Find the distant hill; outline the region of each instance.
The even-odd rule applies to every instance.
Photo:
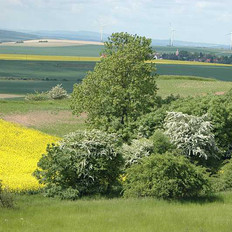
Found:
[[[175,40],[174,42],[174,46],[177,47],[194,47],[211,48],[220,48],[227,49],[230,47],[227,45],[219,44],[203,43],[197,42],[193,42],[183,41]],[[168,46],[170,44],[170,40],[163,40],[153,39],[152,41],[152,45],[155,46]]]
[[[0,42],[11,42],[25,40],[37,39],[40,38],[36,35],[34,35],[32,34],[19,32],[6,30],[0,30]]]
[[[100,34],[99,32],[85,31],[33,31],[30,33],[32,33],[41,37],[47,38],[62,39],[78,40],[93,41],[100,41]],[[224,45],[206,43],[182,41],[174,40],[174,45],[178,47],[197,47],[218,48],[228,48],[228,46]],[[165,40],[153,39],[152,41],[152,45],[155,46],[168,46],[170,42],[169,40]],[[107,34],[103,34],[103,40],[105,41],[111,35]]]
[[[30,31],[20,32],[4,30],[0,30],[0,40],[1,42],[12,41],[24,40],[37,39],[45,38],[50,39],[60,39],[73,40],[94,41],[100,41],[100,34],[99,32],[87,31]],[[191,42],[185,41],[181,41],[175,40],[174,42],[174,46],[177,47],[193,47],[214,48],[219,48],[228,49],[229,47],[230,46],[216,44]],[[152,41],[152,45],[155,46],[168,46],[170,41],[169,40],[165,40],[153,39]],[[103,39],[105,42],[110,35],[108,34],[103,34]]]
[[[32,33],[36,35],[44,38],[57,39],[62,39],[75,40],[94,41],[100,41],[100,33],[96,32],[88,31],[33,31]],[[103,36],[103,40],[107,40],[107,37],[110,35],[104,34]]]

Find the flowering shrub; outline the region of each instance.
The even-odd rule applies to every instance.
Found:
[[[164,126],[166,130],[166,134],[170,137],[171,142],[179,149],[183,151],[185,155],[190,157],[194,156],[206,159],[213,156],[216,156],[218,149],[214,137],[213,131],[213,127],[211,122],[207,120],[207,114],[200,117],[190,115],[179,112],[168,112],[166,117]]]
[[[4,121],[0,119],[0,179],[2,182],[3,188],[9,188],[9,190],[18,191],[36,190],[40,188],[39,184],[35,177],[32,176],[32,173],[35,169],[39,160],[42,155],[46,150],[46,144],[58,141],[59,139],[55,137],[47,135],[35,130],[23,128],[23,127]]]
[[[133,140],[132,141],[131,145],[125,144],[123,144],[122,149],[123,156],[125,160],[125,167],[128,167],[135,163],[138,163],[142,158],[150,155],[153,151],[153,144],[150,140],[143,138],[145,139]]]
[[[96,130],[90,131],[79,131],[71,133],[64,138],[59,144],[55,145],[55,144],[48,146],[47,153],[43,155],[38,164],[38,168],[34,173],[40,182],[45,185],[46,195],[52,197],[57,196],[63,199],[70,199],[74,200],[81,196],[95,194],[103,194],[110,193],[113,187],[117,185],[121,170],[120,169],[123,163],[121,154],[118,148],[120,144],[120,142],[114,134],[109,134]]]
[[[68,97],[67,91],[62,87],[62,84],[58,84],[49,91],[48,94],[51,97],[49,98],[56,99],[63,99]]]

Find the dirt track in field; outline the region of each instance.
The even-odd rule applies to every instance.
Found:
[[[216,92],[215,95],[224,95],[226,93],[224,92]]]
[[[25,96],[21,95],[9,94],[8,94],[0,94],[0,99],[12,98],[23,97]]]
[[[84,113],[78,118],[75,116],[69,111],[51,112],[53,111],[36,111],[32,112],[29,112],[25,114],[14,114],[3,116],[3,119],[7,121],[17,123],[27,127],[34,126],[39,126],[54,123],[68,123],[73,124],[77,122],[77,120],[83,119],[83,121],[86,117],[86,113],[85,115]]]

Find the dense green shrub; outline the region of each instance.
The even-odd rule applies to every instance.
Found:
[[[68,97],[67,91],[62,87],[62,84],[58,84],[49,91],[48,94],[50,97],[50,98],[55,100],[58,99],[63,99]]]
[[[159,108],[163,106],[164,105],[168,105],[173,102],[179,100],[177,99],[181,99],[180,95],[175,95],[171,94],[167,96],[164,98],[163,98],[159,96],[156,97],[156,101],[157,105]],[[159,76],[157,77],[162,79],[163,77],[164,76]]]
[[[151,140],[153,143],[153,150],[154,154],[162,154],[172,150],[176,148],[175,147],[171,142],[167,135],[166,135],[160,130],[156,130],[152,137],[151,136]]]
[[[1,179],[0,182],[0,206],[6,208],[10,208],[14,207],[14,200],[12,194],[8,191],[6,190],[8,189],[3,189],[2,186]]]
[[[69,134],[62,140],[60,144],[52,144],[47,147],[47,154],[44,154],[38,163],[38,169],[33,173],[41,183],[45,184],[45,191],[47,196],[58,196],[63,199],[76,199],[79,197],[86,195],[110,193],[113,187],[117,184],[118,178],[121,172],[121,168],[123,164],[122,156],[119,150],[120,142],[114,134],[109,134],[96,130],[90,131],[79,131]]]
[[[181,98],[179,97],[181,96],[175,96],[171,94],[165,98],[162,98],[158,96],[154,99],[154,106],[150,113],[144,114],[140,117],[138,119],[135,123],[134,128],[134,132],[137,136],[142,137],[148,138],[152,136],[157,129],[163,129],[163,123],[166,116],[166,112],[167,112],[171,103],[176,101]]]
[[[165,117],[165,122],[164,126],[166,130],[166,134],[169,136],[172,143],[177,146],[178,149],[181,149],[186,156],[191,157],[193,156],[202,158],[207,159],[210,157],[214,156],[218,153],[218,149],[215,142],[214,135],[212,132],[213,128],[211,122],[207,120],[207,116],[205,115],[199,117],[181,113],[182,112],[168,112],[166,119]]]
[[[124,197],[147,197],[170,198],[178,198],[195,197],[200,195],[209,193],[211,189],[209,180],[206,174],[204,169],[191,163],[187,158],[181,155],[176,155],[177,151],[176,153],[168,153],[161,155],[152,155],[149,157],[143,158],[142,163],[133,165],[127,171],[127,175],[124,184]]]
[[[125,167],[128,167],[135,163],[138,163],[142,158],[150,155],[153,151],[153,144],[150,140],[143,138],[145,139],[133,140],[132,141],[130,145],[127,144],[123,144],[122,149],[123,156],[125,160]]]
[[[135,133],[138,134],[139,137],[143,137],[148,138],[152,136],[157,129],[163,129],[163,126],[164,120],[166,116],[166,112],[168,108],[166,105],[161,108],[155,108],[153,112],[146,114],[145,114],[138,119],[136,123],[136,126],[137,130],[135,130]]]
[[[221,184],[221,190],[232,190],[232,160],[231,160],[227,162],[222,168],[219,172],[220,174],[219,176]]]
[[[41,101],[50,99],[50,98],[47,92],[41,92],[35,91],[35,93],[29,94],[28,94],[25,96],[25,100],[34,101]]]

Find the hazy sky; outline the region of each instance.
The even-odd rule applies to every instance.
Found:
[[[99,23],[105,24],[104,32],[109,33],[123,31],[134,33],[156,39],[168,39],[170,36],[170,22],[176,30],[175,39],[186,41],[216,43],[229,44],[229,36],[225,35],[232,31],[232,0],[0,0],[0,29],[27,30],[60,30],[77,31],[81,30],[94,31],[99,31]]]

